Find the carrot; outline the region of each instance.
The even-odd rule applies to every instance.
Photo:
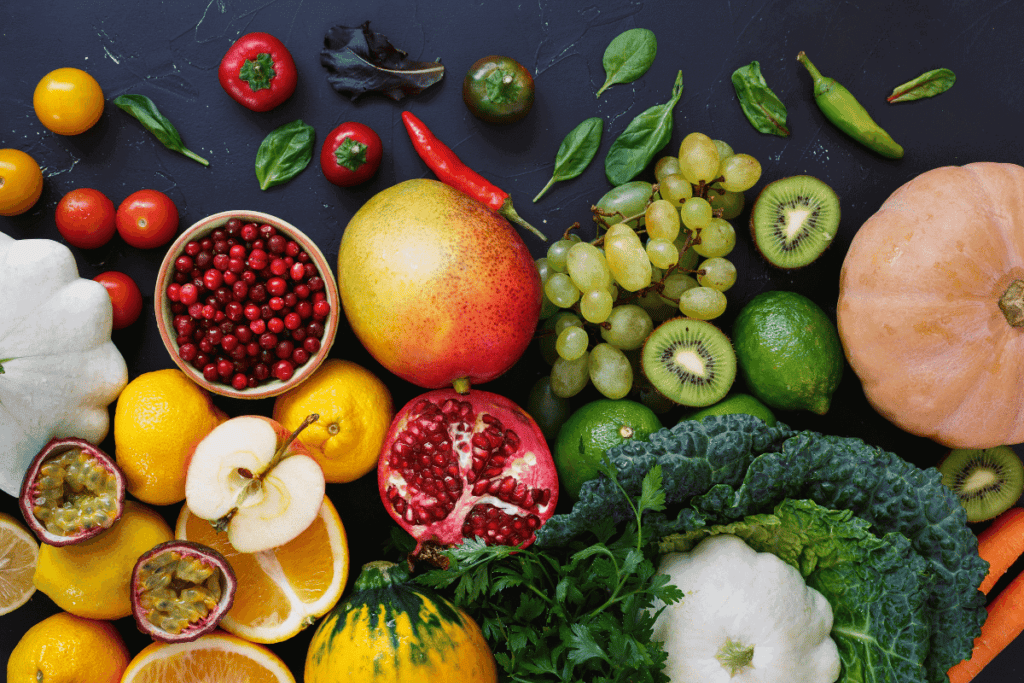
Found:
[[[1024,573],[1014,578],[989,604],[986,608],[988,615],[982,626],[980,635],[975,639],[972,653],[969,659],[965,660],[954,666],[947,672],[951,683],[968,683],[1024,630]]]
[[[989,563],[989,573],[978,588],[987,595],[993,586],[1024,552],[1024,507],[1011,507],[995,519],[978,537],[978,551],[980,556]]]

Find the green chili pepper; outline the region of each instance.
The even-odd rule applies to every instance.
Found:
[[[807,69],[813,79],[815,100],[819,107],[829,120],[845,133],[862,144],[888,158],[903,158],[904,150],[885,130],[875,123],[866,110],[846,88],[831,78],[824,77],[801,50],[797,58]]]

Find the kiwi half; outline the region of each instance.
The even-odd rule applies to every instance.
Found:
[[[768,262],[782,269],[794,269],[803,267],[814,261],[829,247],[837,233],[840,219],[840,208],[838,196],[826,183],[810,175],[799,175],[779,179],[765,186],[759,194],[751,210],[750,227],[753,239],[759,251]]]
[[[958,497],[966,510],[968,522],[979,522],[994,518],[1015,504],[1024,492],[1024,465],[1018,455],[1008,445],[984,449],[954,449],[940,462],[938,469],[942,476],[942,483],[951,489]]]
[[[678,317],[663,322],[651,332],[644,344],[641,355],[641,366],[644,374],[652,386],[667,398],[680,404],[693,407],[706,407],[722,399],[733,385],[737,370],[736,356],[730,340],[720,329],[710,322]]]

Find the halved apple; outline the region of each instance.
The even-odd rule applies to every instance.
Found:
[[[225,421],[208,434],[194,449],[186,472],[186,504],[191,512],[227,532],[229,542],[238,552],[252,553],[283,545],[303,532],[317,518],[325,493],[325,479],[321,467],[310,455],[306,446],[295,438],[304,427],[317,418],[312,416],[297,430],[291,433],[278,422],[262,416],[240,416]]]

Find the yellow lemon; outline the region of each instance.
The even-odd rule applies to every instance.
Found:
[[[32,579],[39,553],[39,544],[36,539],[22,523],[10,515],[0,512],[0,615],[6,614],[26,603],[35,591]]]
[[[83,618],[62,611],[37,623],[26,632],[11,653],[7,667],[7,683],[118,683],[129,662],[129,654],[124,641],[114,626],[106,621]]]
[[[154,505],[170,505],[184,500],[187,459],[195,445],[228,417],[213,404],[210,394],[191,380],[180,370],[176,368],[145,373],[130,381],[118,397],[114,419],[115,459],[125,475],[128,491],[141,501]]]
[[[44,544],[40,550],[33,581],[36,588],[48,596],[62,609],[75,615],[93,619],[117,619],[131,615],[130,583],[132,571],[138,557],[158,544],[175,538],[170,525],[159,513],[136,501],[126,501],[122,517],[108,530],[81,543],[59,547]]]
[[[389,390],[376,375],[354,362],[334,358],[326,360],[306,381],[276,398],[272,417],[290,431],[294,430],[312,413],[319,414],[319,419],[301,432],[298,439],[306,445],[324,470],[326,481],[330,483],[347,483],[360,478],[375,468],[381,447],[393,416],[393,405]]]

